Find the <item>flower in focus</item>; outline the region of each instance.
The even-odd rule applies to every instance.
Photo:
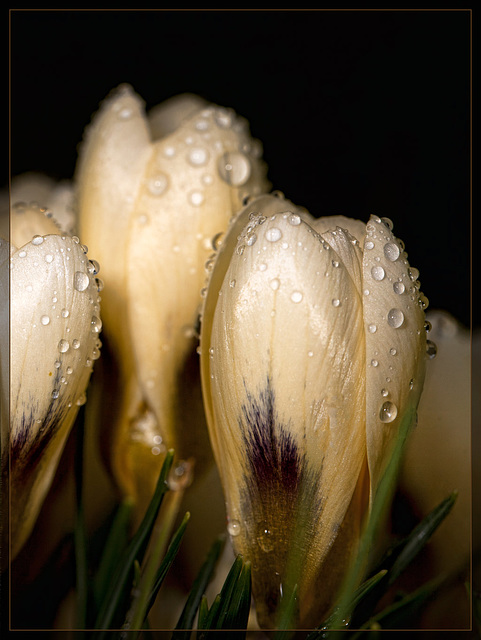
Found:
[[[68,435],[79,408],[85,401],[85,394],[94,362],[99,356],[101,326],[97,275],[100,265],[87,257],[87,247],[80,244],[78,237],[63,234],[49,212],[36,206],[28,206],[20,203],[13,207],[11,214],[11,244],[9,257],[3,251],[1,259],[10,261],[10,416],[9,433],[2,433],[2,465],[7,464],[8,442],[10,450],[10,517],[12,558],[16,555],[30,533],[52,480]]]
[[[252,562],[253,589],[260,626],[275,627],[275,613],[281,597],[298,584],[299,626],[308,628],[319,623],[332,605],[345,568],[356,549],[362,518],[369,509],[404,417],[414,416],[423,385],[427,342],[423,315],[428,300],[419,292],[418,271],[409,266],[402,242],[393,235],[391,221],[373,216],[367,224],[339,216],[316,219],[281,196],[268,195],[251,201],[232,223],[219,250],[209,285],[202,316],[201,339],[201,374],[209,432],[224,490],[229,530],[235,550]]]
[[[173,447],[181,457],[200,455],[199,438],[202,403],[196,358],[196,328],[201,290],[212,251],[212,238],[227,227],[229,219],[240,207],[245,195],[262,193],[268,186],[259,142],[250,138],[246,121],[231,110],[209,104],[197,96],[183,95],[161,104],[146,115],[143,103],[130,87],[123,84],[104,101],[88,129],[81,148],[76,180],[80,234],[101,261],[105,286],[102,303],[105,341],[118,367],[119,385],[108,419],[113,422],[109,454],[113,474],[123,493],[136,499],[141,514],[152,493],[167,448]]]

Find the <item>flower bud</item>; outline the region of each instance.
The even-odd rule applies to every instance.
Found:
[[[94,362],[99,356],[101,322],[96,274],[99,268],[96,262],[89,260],[86,247],[80,244],[78,237],[63,236],[53,220],[45,215],[45,209],[17,204],[12,211],[12,251],[10,259],[10,417],[9,439],[10,449],[10,512],[12,557],[16,555],[30,533],[52,480],[66,440],[79,408],[85,401],[85,393]]]
[[[410,269],[401,242],[394,237],[390,220],[373,217],[367,224],[341,217],[316,219],[283,198],[270,195],[251,202],[234,221],[217,256],[204,307],[201,334],[201,370],[205,405],[210,435],[225,494],[229,530],[236,550],[252,562],[254,595],[260,626],[275,626],[275,612],[283,592],[298,586],[300,627],[319,624],[333,602],[337,587],[358,539],[362,517],[368,509],[390,455],[403,415],[418,403],[423,381],[426,343],[422,294],[418,291],[415,271]]]
[[[245,121],[232,111],[209,104],[196,96],[182,95],[158,106],[147,116],[142,102],[129,86],[122,86],[103,102],[85,135],[76,176],[81,235],[100,258],[105,286],[102,303],[106,339],[120,368],[121,407],[113,430],[111,450],[113,473],[123,492],[145,503],[153,490],[166,449],[172,447],[185,458],[198,453],[200,447],[187,443],[197,436],[199,416],[191,406],[195,377],[186,378],[190,357],[195,354],[196,332],[201,290],[212,251],[212,238],[227,227],[229,219],[241,206],[242,198],[248,194],[258,194],[267,188],[264,163],[260,160],[260,144],[249,136]],[[198,408],[202,413],[202,400],[198,389]],[[190,408],[193,417],[185,418]]]

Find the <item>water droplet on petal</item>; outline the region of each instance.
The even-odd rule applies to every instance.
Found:
[[[397,354],[397,350],[395,348],[391,348],[390,351],[390,355],[395,356]]]
[[[50,323],[50,319],[48,315],[43,315],[40,320],[42,325],[46,326],[47,325]]]
[[[400,328],[404,321],[404,316],[403,312],[399,309],[394,308],[389,311],[387,318],[388,325],[394,328]]]
[[[405,292],[405,285],[401,282],[399,281],[397,281],[393,283],[393,292],[399,295]]]
[[[341,303],[339,299],[333,299],[332,302],[332,306],[337,307],[339,307]]]
[[[148,189],[151,194],[156,197],[162,195],[166,191],[168,183],[168,177],[164,174],[159,174],[150,178],[148,182]],[[144,225],[146,221],[145,219]]]
[[[282,238],[282,234],[281,230],[275,227],[274,227],[267,229],[265,236],[267,241],[271,242],[275,242],[281,239]]]
[[[54,390],[51,395],[52,399],[57,399],[59,396],[59,392],[58,390]]]
[[[400,254],[400,250],[399,246],[395,243],[391,242],[389,242],[384,245],[384,254],[386,258],[387,259],[393,262],[397,260],[399,258]]]
[[[43,243],[44,242],[44,238],[43,237],[39,235],[35,235],[32,239],[32,244],[37,246]]]
[[[74,339],[72,343],[72,347],[75,349],[78,349],[80,346],[80,341],[78,339]]]
[[[101,332],[102,326],[102,321],[97,317],[96,316],[92,316],[91,321],[91,328],[92,332],[97,333]]]
[[[382,266],[374,266],[371,270],[371,274],[374,280],[378,281],[382,281],[383,280],[385,276],[385,272]]]
[[[250,176],[251,172],[251,167],[249,159],[242,152],[225,152],[219,159],[218,168],[220,177],[228,184],[234,186],[240,186],[246,183]]]
[[[273,290],[277,290],[279,288],[280,284],[280,282],[278,278],[275,278],[270,281],[270,286]]]
[[[203,166],[207,163],[209,158],[209,154],[207,150],[201,147],[191,149],[188,155],[188,161],[192,166],[199,167]]]
[[[251,233],[247,235],[245,239],[246,245],[251,246],[256,243],[257,237],[255,233]]]
[[[370,364],[372,365],[370,366],[377,367],[379,363],[378,362],[376,359],[372,359]]]
[[[371,333],[375,333],[377,330],[377,326],[374,324],[370,324],[368,327],[369,332]]]
[[[232,537],[236,537],[240,534],[241,526],[238,520],[232,519],[234,520],[229,520],[227,527],[228,532]]]
[[[59,352],[64,353],[68,351],[70,345],[69,344],[65,339],[61,339],[58,344],[58,348]]]
[[[296,214],[291,214],[288,219],[289,223],[294,226],[296,226],[300,225],[301,221],[301,219],[300,215]]]
[[[298,291],[293,291],[290,297],[290,298],[292,302],[297,303],[301,302],[303,298],[303,296],[302,292]]]
[[[89,278],[87,274],[83,272],[77,271],[74,276],[74,288],[80,292],[84,291],[88,288],[89,284]]]
[[[265,522],[259,526],[257,538],[257,541],[262,550],[267,553],[271,552],[273,549],[273,544],[272,533],[270,529]]]
[[[203,204],[204,200],[204,194],[200,191],[195,190],[190,192],[188,198],[190,203],[194,206],[199,206]]]
[[[387,400],[381,407],[379,417],[382,423],[390,423],[396,418],[397,414],[397,408],[395,404]]]

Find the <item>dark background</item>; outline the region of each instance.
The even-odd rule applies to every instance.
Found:
[[[465,10],[381,10],[169,11],[11,11],[11,176],[35,169],[57,178],[72,178],[81,133],[102,100],[115,86],[128,81],[150,108],[172,95],[188,90],[222,106],[232,107],[249,121],[253,136],[262,140],[271,182],[295,203],[307,207],[314,216],[340,214],[367,220],[370,212],[393,219],[395,234],[405,242],[411,264],[420,270],[421,288],[430,300],[430,308],[446,308],[467,326],[470,321],[470,141],[470,12]]]

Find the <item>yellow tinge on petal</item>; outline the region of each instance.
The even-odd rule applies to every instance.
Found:
[[[424,359],[423,312],[417,299],[399,300],[392,283],[410,277],[401,248],[399,265],[390,266],[373,254],[374,263],[385,269],[384,277],[368,281],[373,293],[366,293],[368,261],[364,244],[373,238],[365,224],[340,218],[316,220],[281,197],[263,196],[249,203],[234,221],[218,253],[203,311],[201,339],[201,367],[205,405],[211,439],[224,488],[229,529],[235,549],[252,562],[254,593],[258,618],[262,626],[275,626],[275,613],[283,592],[299,586],[299,624],[318,624],[332,603],[347,563],[355,551],[362,518],[367,511],[369,478],[374,492],[398,423],[383,413],[386,400],[396,401],[400,415],[409,402],[410,381],[414,377],[421,386],[421,363]],[[402,309],[410,339],[401,355],[401,341],[390,309]],[[386,224],[375,228],[377,243],[397,243]],[[374,285],[386,278],[393,294],[377,297]],[[383,320],[388,328],[379,326],[378,340],[373,344],[369,324]],[[392,359],[399,353],[398,366],[380,360],[383,348]],[[381,370],[386,378],[380,388],[371,370]],[[380,437],[378,426],[384,427],[390,422],[390,436]],[[377,422],[370,416],[375,404]]]
[[[238,210],[245,195],[259,193],[267,188],[264,163],[260,159],[260,147],[249,135],[245,121],[230,110],[211,105],[196,96],[182,95],[154,109],[151,117],[144,113],[142,102],[130,87],[122,86],[108,98],[94,118],[83,145],[77,178],[81,232],[87,243],[99,255],[105,286],[103,297],[105,334],[120,365],[124,403],[113,436],[113,471],[124,492],[143,500],[149,497],[155,483],[166,447],[174,447],[181,456],[192,455],[201,406],[200,392],[192,393],[196,386],[195,360],[196,328],[200,297],[214,237],[225,229],[231,216]]]
[[[64,235],[36,235],[29,242],[20,246],[10,257],[10,292],[11,300],[10,323],[10,481],[11,507],[10,511],[12,555],[16,554],[30,533],[54,474],[67,437],[80,405],[85,402],[85,392],[95,360],[99,357],[101,321],[96,276],[99,264],[88,259],[86,246],[81,245],[78,238]],[[14,208],[12,219],[12,241],[18,240],[16,225],[17,214]],[[38,209],[25,213],[35,219]]]

